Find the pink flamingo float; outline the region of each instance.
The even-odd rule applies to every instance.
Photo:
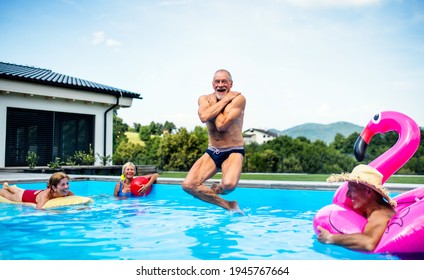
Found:
[[[383,183],[406,163],[415,153],[420,143],[420,128],[411,118],[401,113],[392,111],[384,111],[374,116],[367,125],[357,139],[354,146],[354,152],[356,159],[361,162],[364,158],[367,146],[374,135],[386,133],[390,131],[396,131],[399,136],[397,143],[369,164],[383,174]],[[396,213],[389,223],[379,243],[373,252],[378,253],[424,253],[424,188],[418,188],[403,193],[392,198],[397,202]],[[362,232],[366,223],[366,219],[354,211],[350,199],[345,196],[348,189],[346,181],[337,189],[333,199],[333,204],[328,205],[319,210],[313,219],[313,226],[316,233],[318,224],[332,233],[353,233]]]

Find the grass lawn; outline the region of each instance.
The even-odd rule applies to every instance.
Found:
[[[289,174],[257,173],[241,173],[241,179],[246,180],[268,180],[291,181],[303,181],[324,182],[328,178],[330,174]],[[388,179],[388,183],[418,184],[424,184],[424,176],[395,175]],[[187,172],[161,172],[159,177],[166,178],[185,178]],[[217,173],[213,178],[216,179],[221,179],[221,173]]]
[[[125,134],[127,137],[129,141],[130,142],[136,144],[144,145],[144,143],[140,138],[137,132],[131,132],[127,131],[126,133],[125,131]]]

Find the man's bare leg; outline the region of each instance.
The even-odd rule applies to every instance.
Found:
[[[237,201],[229,201],[231,209],[230,211],[233,212],[240,213],[238,214],[245,215],[245,213],[240,209]]]
[[[192,167],[189,172],[186,178],[182,184],[183,189],[194,197],[206,202],[219,206],[227,210],[242,213],[238,206],[238,203],[233,201],[228,201],[217,195],[219,194],[202,183],[209,179],[218,172],[217,171],[215,164],[208,154],[204,154]]]
[[[226,210],[229,210],[244,215],[244,212],[240,209],[237,201],[230,201],[224,200],[228,202],[230,208]],[[215,183],[211,185],[210,189],[218,195],[219,194],[225,194],[225,192],[221,184],[217,184]]]
[[[185,190],[195,197],[206,202],[219,206],[227,210],[231,210],[230,202],[224,199],[219,196],[212,190],[204,185],[199,185],[199,186],[188,189],[190,190]]]
[[[222,194],[224,192],[221,184],[213,183],[210,188],[217,194]]]
[[[243,155],[239,153],[233,153],[222,163],[222,178],[220,183],[215,187],[213,186],[217,194],[221,194],[225,195],[230,193],[235,190],[240,178],[242,167],[243,159]],[[230,205],[233,211],[244,215],[244,212],[240,208],[237,201],[230,201]]]

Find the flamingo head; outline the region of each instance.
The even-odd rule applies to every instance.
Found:
[[[390,131],[394,131],[398,133],[399,137],[395,145],[385,153],[369,164],[376,168],[385,175],[385,180],[400,168],[411,158],[418,148],[420,141],[420,129],[416,122],[409,117],[401,113],[393,111],[384,111],[374,115],[355,142],[354,147],[354,154],[356,159],[360,162],[364,160],[367,147],[374,135],[379,134],[384,134]]]

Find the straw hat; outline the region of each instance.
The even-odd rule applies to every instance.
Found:
[[[327,182],[340,182],[344,181],[360,183],[371,188],[381,195],[392,207],[396,207],[397,205],[396,201],[392,200],[389,195],[389,191],[384,187],[383,188],[382,183],[383,175],[379,171],[372,167],[368,165],[360,164],[353,169],[351,173],[334,174],[327,178]]]

